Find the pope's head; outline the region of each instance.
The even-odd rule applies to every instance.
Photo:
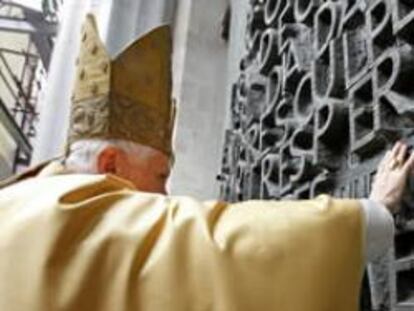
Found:
[[[137,190],[148,192],[162,193],[166,194],[166,184],[170,171],[171,160],[167,155],[153,148],[129,141],[119,140],[90,139],[76,142],[71,145],[69,155],[66,161],[67,168],[73,172],[93,174],[112,174],[129,181],[134,184]]]
[[[175,110],[171,97],[172,80],[171,75],[171,35],[169,27],[165,26],[158,27],[132,43],[124,50],[114,57],[108,54],[103,43],[100,39],[94,16],[88,15],[81,34],[81,46],[78,61],[72,103],[71,119],[68,144],[69,150],[67,161],[68,168],[76,172],[107,174],[113,174],[132,182],[139,191],[165,193],[165,184],[169,174],[172,155],[172,138]]]

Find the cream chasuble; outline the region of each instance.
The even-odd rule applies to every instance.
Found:
[[[48,310],[71,311],[91,310],[200,311],[261,311],[266,310],[289,311],[356,311],[363,268],[363,222],[359,202],[351,200],[336,200],[325,196],[309,201],[283,202],[257,201],[235,204],[214,202],[202,203],[187,197],[173,197],[136,192],[127,182],[112,176],[94,175],[40,175],[11,185],[0,191],[0,311],[44,311]]]

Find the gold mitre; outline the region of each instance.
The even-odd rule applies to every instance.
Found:
[[[72,101],[71,126],[69,132],[69,144],[78,140],[95,138],[108,139],[120,139],[127,140],[152,147],[170,156],[172,152],[172,137],[175,115],[175,107],[171,99],[172,80],[171,75],[171,53],[172,49],[170,28],[166,26],[158,27],[131,44],[115,58],[111,59],[99,37],[97,26],[93,15],[88,15],[82,30],[80,54],[77,63],[77,72]]]

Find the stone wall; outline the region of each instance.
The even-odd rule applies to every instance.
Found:
[[[377,164],[384,152],[398,139],[405,138],[411,145],[414,141],[414,3],[402,0],[339,0],[335,1],[309,0],[248,0],[232,2],[231,59],[238,57],[237,68],[231,68],[230,117],[224,151],[221,178],[221,191],[223,199],[235,201],[257,198],[273,199],[313,197],[321,193],[328,193],[340,197],[367,197]],[[362,305],[363,310],[414,310],[414,243],[412,198],[408,195],[402,210],[396,218],[397,232],[395,247],[388,256],[368,266]]]

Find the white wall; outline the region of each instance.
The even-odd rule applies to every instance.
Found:
[[[227,5],[227,0],[212,0],[208,1],[190,0],[181,0],[178,5],[175,22],[174,79],[174,95],[178,102],[178,119],[175,143],[176,162],[170,183],[170,190],[171,194],[191,195],[201,199],[212,199],[217,198],[219,189],[216,177],[220,169],[225,117],[227,109],[226,103],[227,73],[227,44],[220,38],[221,24]]]

